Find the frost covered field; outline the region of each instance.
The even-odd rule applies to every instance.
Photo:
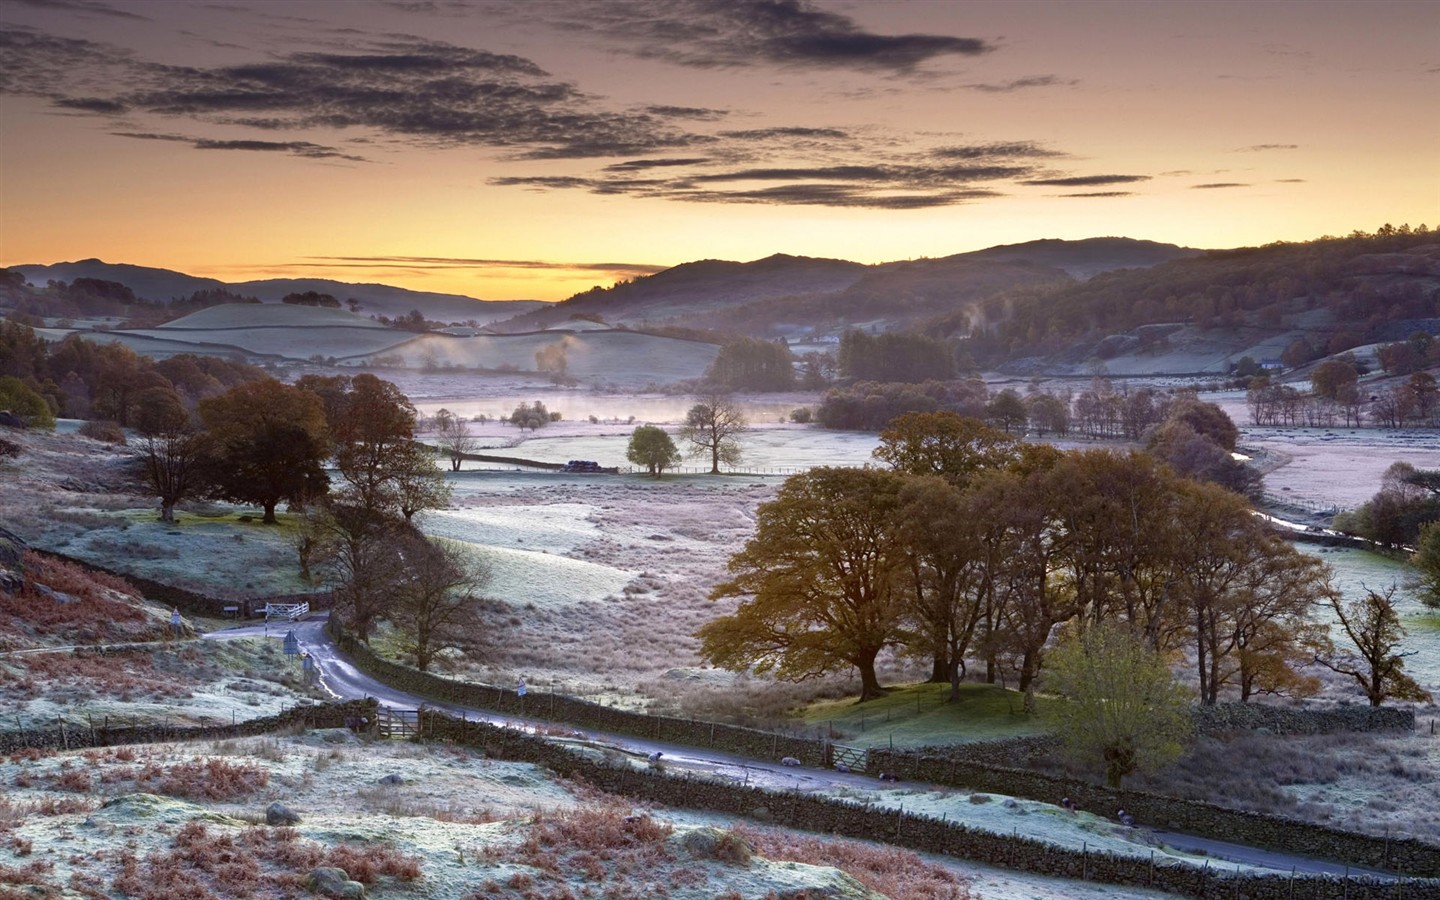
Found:
[[[286,737],[14,755],[0,761],[0,857],[4,882],[32,886],[43,896],[104,896],[117,889],[139,898],[278,897],[306,893],[306,877],[318,866],[338,866],[367,887],[365,896],[461,900],[476,897],[594,896],[692,898],[789,896],[802,892],[855,900],[915,900],[1113,898],[1159,897],[1156,893],[1031,876],[859,842],[818,838],[711,815],[636,806],[528,764],[491,760],[468,748],[362,741],[342,729]],[[996,830],[1049,834],[1040,819],[1057,818],[1054,812],[957,795],[951,799]],[[1150,848],[1109,836],[1116,826],[1084,815],[1059,824],[1061,841],[1086,836],[1090,846],[1146,854]],[[266,825],[267,808],[278,801],[299,818],[286,828]],[[924,797],[898,797],[908,810],[931,809]]]

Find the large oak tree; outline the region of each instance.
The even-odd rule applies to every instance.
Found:
[[[699,629],[703,655],[715,664],[738,670],[775,671],[780,677],[798,680],[853,666],[860,673],[862,702],[882,696],[875,660],[882,649],[895,642],[904,610],[904,559],[895,524],[903,477],[873,469],[817,468],[787,479],[775,498],[758,508],[756,533],[728,563],[732,579],[714,588],[711,597],[743,597],[737,612],[716,619]]]
[[[284,500],[304,502],[324,494],[329,483],[321,465],[328,454],[326,421],[320,401],[314,394],[269,378],[240,385],[223,394],[202,400],[197,409],[211,436],[213,451],[211,474],[223,498],[262,506],[265,523],[275,524],[275,505]]]

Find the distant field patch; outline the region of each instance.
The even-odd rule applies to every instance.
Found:
[[[207,308],[160,326],[161,331],[272,327],[355,327],[386,331],[394,331],[367,317],[339,309],[282,304],[225,304]]]
[[[413,339],[414,334],[385,328],[374,328],[361,325],[292,325],[272,325],[251,327],[178,330],[167,327],[121,333],[127,336],[160,340],[234,347],[253,354],[281,356],[293,359],[308,359],[315,355],[341,358],[382,352]]]

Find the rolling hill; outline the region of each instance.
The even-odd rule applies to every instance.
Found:
[[[279,303],[286,294],[312,291],[333,296],[342,301],[355,299],[362,313],[397,317],[418,308],[427,319],[446,322],[474,320],[482,324],[509,317],[544,304],[526,300],[486,301],[460,295],[417,291],[381,284],[355,284],[326,279],[270,279],[231,283],[160,268],[108,263],[94,258],[48,265],[29,264],[9,267],[23,275],[30,284],[41,288],[50,280],[71,282],[80,277],[125,284],[140,298],[156,303],[164,303],[202,291],[226,290],[237,295],[257,298],[266,303]]]
[[[677,326],[741,333],[758,337],[802,337],[833,333],[858,324],[883,330],[905,327],[1008,290],[1067,284],[1113,269],[1152,265],[1202,252],[1165,244],[1121,238],[1101,238],[1083,241],[1038,241],[932,259],[927,258],[868,265],[841,260],[775,255],[750,262],[707,260],[689,263],[607,289],[595,289],[495,325],[498,330],[523,331],[560,323],[576,315],[597,316],[612,324]]]

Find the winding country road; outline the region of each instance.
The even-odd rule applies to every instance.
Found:
[[[373,698],[388,708],[412,710],[422,706],[466,719],[520,728],[554,737],[554,723],[435,702],[391,687],[358,670],[339,650],[326,630],[328,614],[320,614],[301,621],[241,626],[202,635],[209,640],[262,637],[281,639],[293,631],[300,648],[314,660],[320,685],[337,699]],[[712,775],[771,790],[829,792],[844,788],[874,791],[879,786],[875,777],[824,769],[787,767],[771,762],[713,751],[611,734],[578,731],[565,739],[643,759],[659,750],[668,766]],[[1137,829],[1136,846],[1150,849],[1159,846],[1213,860],[1305,875],[1395,877],[1388,873],[1184,834],[1150,829]],[[906,787],[943,791],[943,786],[909,782]]]

